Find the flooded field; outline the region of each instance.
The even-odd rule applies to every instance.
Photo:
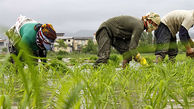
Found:
[[[121,69],[121,59],[118,54],[118,58],[112,58],[116,60],[110,60],[108,64],[104,64],[95,69],[93,65],[94,60],[89,57],[87,58],[79,57],[64,57],[59,60],[52,58],[49,59],[48,63],[30,64],[29,63],[25,64],[16,60],[16,64],[10,64],[5,58],[1,60],[0,89],[0,104],[1,108],[7,108],[16,109],[23,108],[28,109],[32,108],[59,109],[69,108],[78,109],[108,109],[112,108],[119,109],[172,109],[190,109],[194,108],[194,86],[193,88],[194,81],[193,77],[194,71],[193,67],[194,63],[193,59],[188,59],[181,55],[177,58],[177,62],[173,64],[167,61],[159,64],[154,64],[150,61],[154,58],[149,55],[146,57],[149,63],[149,66],[142,66],[134,61],[130,62],[126,69]]]

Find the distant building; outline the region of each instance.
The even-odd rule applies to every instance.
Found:
[[[88,40],[93,40],[93,37],[73,37],[73,44],[72,42],[73,46],[73,51],[79,51],[80,52],[84,46],[86,46],[88,42]]]
[[[9,47],[8,46],[8,41],[3,39],[0,39],[0,51],[2,54],[2,49],[5,48]]]
[[[59,34],[58,32],[57,37],[57,38],[54,45],[58,45],[57,40],[64,40],[64,42],[67,46],[67,47],[66,49],[62,48],[59,48],[55,46],[54,49],[54,51],[58,51],[60,50],[64,51],[63,50],[67,52],[77,51],[80,52],[84,46],[86,46],[88,42],[88,40],[93,40],[94,42],[94,37],[77,37],[71,36],[67,37],[69,36],[64,36],[64,34],[62,33]]]
[[[66,37],[62,36],[64,37],[57,37],[57,38],[54,44],[55,45],[54,50],[54,51],[58,51],[63,50],[61,51],[72,52],[73,50],[73,37]],[[67,46],[67,48],[61,48],[55,46],[58,45],[57,41],[59,40],[63,40],[64,42]]]
[[[65,34],[66,33],[56,33],[57,37],[63,37]]]
[[[2,49],[4,48],[8,48],[8,39],[4,34],[0,34],[0,53],[2,53]]]

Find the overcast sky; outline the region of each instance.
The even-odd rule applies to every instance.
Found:
[[[152,11],[153,12],[159,13],[161,17],[173,10],[179,9],[194,9],[194,0],[0,0],[0,26],[10,27],[15,23],[17,18],[20,14],[34,19],[42,23],[52,23],[57,32],[75,32],[81,30],[96,30],[102,22],[112,17],[122,15],[128,15],[135,16],[140,18],[148,12]]]

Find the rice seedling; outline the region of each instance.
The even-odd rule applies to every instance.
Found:
[[[153,54],[148,54],[144,55],[150,65],[146,67],[134,62],[128,65],[126,69],[120,69],[121,58],[118,54],[111,55],[110,60],[108,64],[104,64],[97,68],[96,68],[84,61],[88,60],[97,59],[92,55],[87,55],[88,57],[81,55],[74,54],[74,55],[69,62],[64,62],[63,59],[58,59],[54,57],[49,57],[48,63],[39,63],[34,64],[32,59],[28,59],[24,62],[19,59],[19,57],[14,57],[15,64],[8,63],[8,58],[1,62],[0,67],[0,107],[9,109],[14,108],[35,108],[46,109],[50,108],[63,109],[68,109],[72,108],[77,109],[95,109],[107,109],[111,108],[116,109],[152,109],[175,108],[180,108],[191,109],[194,105],[194,86],[193,88],[194,80],[193,76],[194,74],[194,61],[185,57],[183,54],[179,54],[175,63],[168,62],[167,60],[162,63],[157,64],[153,64],[152,61],[154,58]],[[62,57],[66,59],[66,56]]]

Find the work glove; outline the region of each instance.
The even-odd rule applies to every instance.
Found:
[[[145,58],[140,55],[140,53],[139,53],[135,56],[135,60],[140,63],[140,64],[144,66],[148,66],[148,64]]]

